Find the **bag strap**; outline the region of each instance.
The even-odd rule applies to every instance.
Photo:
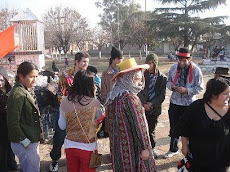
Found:
[[[206,103],[209,107],[211,109],[222,119],[223,118],[212,106],[208,103]]]
[[[90,143],[89,139],[84,129],[83,128],[82,124],[81,123],[77,114],[77,112],[74,102],[73,105],[75,114],[77,117],[78,121],[85,136],[88,142]],[[95,136],[96,145],[95,150],[97,147],[97,137]],[[93,152],[95,152],[94,150]]]

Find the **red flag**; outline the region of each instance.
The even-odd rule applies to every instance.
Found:
[[[16,47],[15,48],[14,35],[14,31],[15,25],[12,26],[1,32],[0,33],[0,59],[6,55],[10,52],[12,52]]]

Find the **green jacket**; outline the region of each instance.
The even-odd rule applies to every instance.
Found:
[[[154,107],[154,109],[147,113],[150,113],[154,115],[160,115],[162,110],[162,104],[165,99],[166,91],[166,86],[167,78],[164,74],[159,71],[158,71],[159,76],[158,77],[155,84],[155,96],[151,103],[153,103]],[[141,101],[142,105],[143,105],[150,101],[149,100],[148,90],[150,79],[149,74],[150,73],[146,70],[144,74],[145,78],[145,87],[138,95]]]
[[[26,138],[30,140],[32,143],[39,142],[40,138],[40,135],[42,131],[41,129],[40,114],[38,107],[35,103],[34,99],[31,95],[21,84],[17,83],[15,85],[9,93],[9,95],[7,103],[7,120],[8,132],[9,140],[12,142],[16,142],[18,143]]]

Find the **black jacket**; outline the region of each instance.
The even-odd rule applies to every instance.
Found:
[[[151,103],[153,103],[154,107],[152,111],[151,110],[151,114],[156,115],[160,115],[162,107],[161,106],[165,98],[166,92],[166,86],[167,78],[164,74],[159,71],[158,72],[159,76],[158,77],[155,84],[155,96]],[[147,70],[144,72],[145,82],[145,87],[138,95],[142,103],[142,105],[143,105],[150,101],[149,100],[148,89],[150,80],[149,73]]]

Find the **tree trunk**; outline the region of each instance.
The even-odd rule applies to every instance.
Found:
[[[197,35],[199,34],[195,35],[195,39],[192,46],[191,51],[192,53],[194,49],[194,48],[197,43],[197,42],[199,35]]]
[[[139,57],[142,61],[142,52],[140,48],[139,51]]]
[[[184,35],[184,47],[189,47],[189,40],[188,29],[186,27]]]
[[[148,45],[146,43],[145,48],[146,53],[145,51],[146,54],[146,58],[148,54]]]
[[[61,52],[59,52],[59,61],[61,61]]]
[[[99,58],[100,60],[102,56],[101,55],[101,49],[99,52]]]
[[[184,35],[184,47],[189,47],[189,42],[190,44],[189,39],[189,30],[187,26],[185,26]],[[186,0],[185,11],[186,22],[189,22],[189,18],[187,6],[187,2]]]
[[[55,59],[57,60],[58,59],[57,55],[58,53],[57,54],[57,49],[55,47]]]

